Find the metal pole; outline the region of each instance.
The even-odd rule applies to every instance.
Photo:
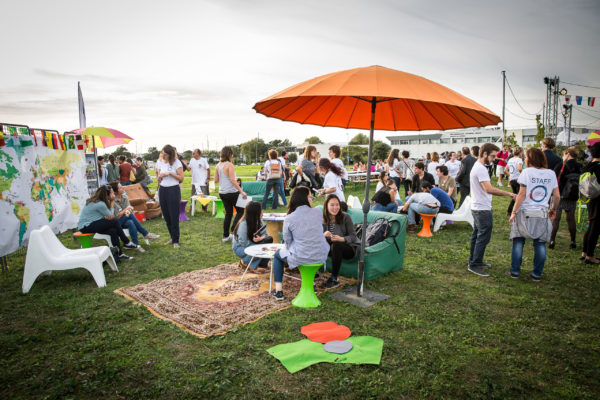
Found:
[[[571,104],[568,105],[569,115],[569,119],[567,137],[567,147],[570,147],[570,137],[571,129],[572,113],[573,105]]]
[[[372,152],[374,133],[374,128],[376,104],[376,99],[374,96],[371,101],[371,118],[369,142],[368,154],[367,173],[365,196],[363,203],[363,233],[361,236],[361,244],[360,259],[358,265],[357,297],[362,297],[363,293],[364,279],[364,254],[366,246],[367,215],[370,209],[369,193],[370,189],[371,164],[372,160]]]
[[[503,138],[505,142],[506,139],[505,120],[505,97],[506,77],[506,73],[503,69],[502,73],[503,81],[503,99],[502,118],[502,122]],[[504,142],[503,143],[504,146]]]

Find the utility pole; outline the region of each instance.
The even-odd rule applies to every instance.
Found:
[[[505,120],[505,96],[506,78],[506,74],[505,70],[502,71],[503,87],[503,99],[502,116],[502,120],[503,140],[503,146],[506,139]]]
[[[259,135],[260,135],[258,131],[257,134],[257,139],[255,145],[255,162],[258,163],[257,154],[257,147],[259,139]]]
[[[570,145],[570,134],[571,130],[572,112],[572,104],[565,104],[563,105],[564,111],[563,115],[565,119],[565,129],[568,129],[567,131],[567,142],[566,144],[568,148]],[[568,128],[567,127],[567,117],[568,119]]]

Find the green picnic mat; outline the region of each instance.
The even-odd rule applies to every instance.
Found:
[[[379,364],[381,359],[383,344],[383,340],[381,339],[369,336],[359,336],[346,339],[353,344],[353,348],[348,353],[342,354],[335,354],[327,352],[323,349],[323,344],[306,339],[296,342],[278,345],[268,349],[267,352],[279,360],[290,373],[294,373],[314,364],[322,362],[339,363],[368,364]]]

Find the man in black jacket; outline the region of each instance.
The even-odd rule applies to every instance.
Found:
[[[432,186],[435,186],[435,180],[432,174],[425,172],[425,166],[423,162],[420,161],[415,163],[414,168],[414,174],[412,182],[411,191],[408,192],[409,195],[423,191],[421,186],[422,182],[426,181],[430,182]]]
[[[555,141],[551,138],[547,137],[542,140],[541,144],[541,148],[546,157],[547,162],[548,166],[548,169],[555,170],[558,165],[562,165],[562,159],[552,151],[555,146]]]
[[[456,177],[456,183],[460,185],[459,190],[460,196],[460,200],[458,206],[459,209],[465,199],[470,193],[470,173],[472,168],[474,164],[477,160],[474,156],[470,154],[470,151],[468,147],[463,147],[462,151],[463,153],[463,159],[461,160],[461,164],[459,172]],[[478,150],[480,148],[478,146],[474,146],[474,150]]]

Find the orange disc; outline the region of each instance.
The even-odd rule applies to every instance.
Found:
[[[321,343],[325,343],[336,340],[344,340],[350,337],[351,333],[350,329],[344,325],[340,325],[331,321],[326,322],[314,323],[301,327],[301,333],[305,335],[309,340]]]

